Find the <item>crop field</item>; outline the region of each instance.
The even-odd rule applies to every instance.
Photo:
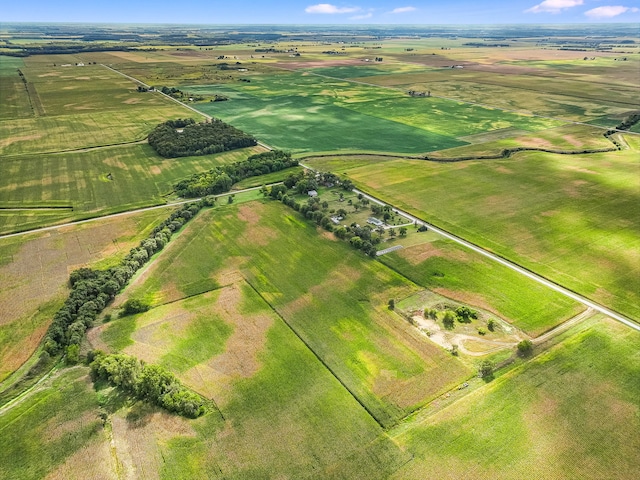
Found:
[[[638,332],[509,268],[418,225],[394,209],[404,211],[640,323],[640,122],[623,132],[604,134],[640,112],[640,40],[631,25],[607,23],[584,32],[570,26],[479,27],[359,25],[347,30],[321,26],[187,27],[33,25],[23,32],[17,23],[0,26],[0,401],[0,479],[111,480],[124,478],[181,479],[480,479],[562,478],[635,480],[640,469],[640,338]],[[41,339],[70,291],[69,273],[81,267],[107,268],[116,264],[171,213],[180,199],[172,186],[192,175],[272,149],[285,149],[305,165],[245,179],[200,212],[136,273],[89,327],[79,346],[56,352]],[[186,387],[206,398],[206,413],[195,420],[173,414],[91,377],[85,362],[92,349],[127,354],[172,372]],[[386,228],[371,233],[380,257],[353,248],[348,239],[374,215],[368,199],[317,177],[316,201],[304,191],[288,193],[301,204],[316,202],[336,224],[353,226],[342,240],[294,209],[268,197],[259,188],[308,167],[334,173],[391,207]],[[258,146],[198,157],[161,158],[146,141],[150,130],[169,119],[218,117],[264,143]],[[157,92],[142,92],[128,75],[153,87],[175,87],[184,106]],[[125,302],[134,298],[149,306],[145,312],[124,316]],[[75,343],[79,324],[74,324],[59,342]],[[10,236],[3,235],[70,222],[67,226]]]
[[[58,468],[64,468],[64,463],[86,447],[100,441],[103,436],[102,423],[98,416],[99,403],[87,374],[88,369],[80,367],[65,371],[55,378],[46,382],[45,386],[18,405],[0,416],[0,477],[10,479],[44,478]],[[110,467],[108,453],[106,458],[95,452],[95,463],[91,466],[85,464],[85,478],[93,478],[93,468]],[[63,476],[55,478],[71,478]]]
[[[16,237],[0,239],[0,339],[0,382],[30,357],[42,338],[55,312],[60,306],[68,292],[67,284],[70,271],[87,265],[106,267],[118,261],[142,238],[146,236],[155,223],[164,218],[171,209],[166,209],[125,216],[96,223],[90,223]]]
[[[637,170],[637,149],[585,155],[558,155],[535,152],[520,153],[507,160],[474,161],[444,164],[421,161],[394,160],[348,169],[348,159],[338,171],[344,173],[364,188],[376,192],[382,199],[473,242],[514,260],[572,289],[635,318],[639,318],[640,264],[638,257],[640,224],[637,215],[638,195],[638,178],[627,173]],[[321,166],[322,160],[309,162],[314,166]]]
[[[473,477],[480,479],[500,478],[509,479],[530,478],[633,479],[637,475],[640,420],[638,416],[640,388],[636,378],[640,375],[638,353],[640,342],[637,333],[606,320],[574,335],[521,367],[510,372],[422,422],[393,437],[396,442],[414,455],[413,460],[391,477],[396,479],[427,478],[463,478],[473,471]]]
[[[197,104],[197,108],[206,113],[232,123],[275,146],[301,151],[326,151],[329,144],[334,151],[342,149],[410,153],[419,153],[454,147],[465,143],[456,137],[509,128],[528,131],[536,131],[563,124],[557,121],[528,116],[436,98],[411,98],[401,91],[376,88],[372,86],[301,73],[251,76],[251,83],[183,87],[200,94],[223,94],[231,100],[224,102]],[[456,121],[452,122],[444,120],[454,117]]]
[[[224,418],[213,413],[167,438],[166,432],[153,432],[154,421],[148,425],[146,435],[133,436],[134,432],[119,426],[123,421],[114,417],[114,437],[127,445],[115,452],[139,469],[142,462],[159,458],[145,469],[163,478],[200,477],[205,470],[214,478],[269,477],[275,471],[290,479],[312,469],[324,477],[333,475],[362,478],[385,478],[407,460],[407,456],[387,438],[380,427],[260,296],[240,278],[236,283],[222,289],[156,308],[138,317],[133,335],[135,342],[124,350],[144,354],[143,358],[160,362],[172,368],[198,391],[214,399]],[[119,319],[112,322],[102,337],[121,322],[129,320]],[[130,455],[129,448],[141,451],[146,455]],[[162,459],[148,451],[161,450]]]
[[[0,124],[0,154],[7,155],[61,151],[130,142],[142,140],[153,127],[168,118],[185,116],[185,109],[159,94],[137,92],[133,82],[103,67],[96,65],[81,67],[72,66],[66,67],[49,65],[45,67],[23,68],[29,91],[28,100],[33,107],[35,118],[25,118],[19,113],[27,107],[18,107],[17,118],[9,118],[4,112]],[[18,84],[13,80],[15,92],[23,93]],[[12,106],[12,93],[9,97],[2,101]]]
[[[207,170],[219,165],[236,161],[266,150],[260,146],[212,155],[174,159],[165,159],[158,156],[147,143],[96,149],[88,151],[43,155],[22,155],[3,159],[3,170],[7,173],[0,178],[0,205],[6,210],[0,210],[0,231],[8,232],[43,225],[165,203],[167,197],[173,190],[174,183],[195,173]]]
[[[367,260],[342,242],[326,240],[311,226],[287,212],[282,204],[269,202],[216,210],[200,217],[167,250],[157,264],[133,284],[128,295],[143,298],[155,305],[173,305],[178,300],[229,285],[239,277],[251,285],[332,372],[374,416],[382,425],[390,425],[443,390],[459,382],[470,373],[467,367],[436,346],[416,336],[406,322],[388,311],[385,305],[389,297],[401,298],[415,292],[417,287],[379,263]],[[127,343],[126,336],[131,330],[131,324],[117,328],[115,323],[105,331],[108,343],[111,328],[117,329],[111,336],[120,346]],[[158,313],[160,318],[172,318],[169,314]],[[138,330],[130,336],[135,341]],[[260,249],[256,252],[256,240]]]

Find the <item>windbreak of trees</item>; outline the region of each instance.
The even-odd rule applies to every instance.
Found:
[[[204,155],[257,145],[256,139],[240,130],[217,119],[213,119],[209,122],[197,123],[192,119],[180,119],[176,121],[168,121],[157,126],[148,136],[148,142],[161,157],[169,158]]]
[[[214,168],[206,172],[195,174],[189,178],[178,182],[175,186],[176,193],[182,197],[189,198],[222,193],[230,190],[232,185],[243,179],[279,171],[298,165],[298,160],[292,159],[290,153],[274,150],[250,156],[245,160]]]
[[[115,296],[128,282],[137,270],[143,266],[153,254],[163,249],[176,231],[197,214],[202,207],[211,205],[213,200],[206,200],[186,205],[175,211],[165,220],[153,229],[149,236],[129,252],[119,265],[103,270],[96,270],[88,268],[81,268],[71,273],[70,278],[71,292],[63,305],[56,313],[45,337],[43,348],[50,355],[56,355],[64,352],[76,357],[81,342],[87,329],[92,325],[97,316]]]
[[[205,402],[200,396],[184,387],[174,374],[160,366],[151,364],[146,364],[137,358],[122,354],[107,355],[99,351],[93,353],[93,360],[91,364],[91,371],[94,379],[103,379],[141,400],[147,401],[177,414],[191,418],[196,418],[205,413]]]

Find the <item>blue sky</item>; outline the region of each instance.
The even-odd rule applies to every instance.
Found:
[[[119,0],[31,0],[24,2],[5,2],[0,13],[0,22],[60,22],[141,23],[240,24],[454,24],[543,23],[587,23],[620,22],[640,23],[640,0],[421,0],[417,1],[407,0],[273,0],[269,1],[247,0],[153,0],[149,1]]]

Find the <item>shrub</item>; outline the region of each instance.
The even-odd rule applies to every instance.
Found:
[[[144,312],[149,310],[150,306],[149,304],[139,299],[131,298],[126,301],[123,305],[123,309],[120,316],[126,316]]]
[[[530,340],[526,339],[521,341],[517,344],[517,350],[519,355],[525,357],[531,355],[531,354],[533,350],[533,344]]]

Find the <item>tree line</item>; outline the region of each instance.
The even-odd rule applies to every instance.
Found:
[[[212,205],[215,199],[205,199],[201,201],[186,205],[175,211],[166,219],[152,230],[151,234],[136,247],[132,249],[118,265],[105,270],[99,270],[88,268],[81,268],[72,272],[70,278],[71,291],[63,305],[56,313],[44,339],[43,348],[47,355],[53,356],[63,353],[67,354],[68,360],[77,361],[79,348],[86,331],[93,323],[97,317],[122,289],[139,269],[157,252],[163,249],[176,231],[197,214],[202,207]]]
[[[179,182],[175,186],[176,193],[181,197],[190,198],[222,193],[230,190],[232,185],[243,179],[279,171],[298,165],[298,160],[292,159],[289,153],[278,150],[274,150],[250,156],[246,159],[222,166],[216,167],[205,172],[199,173]]]
[[[173,373],[168,371],[159,365],[147,364],[136,358],[125,354],[116,354],[108,355],[100,351],[91,352],[92,361],[90,365],[92,376],[94,380],[102,379],[141,400],[145,400],[180,415],[195,419],[205,413],[205,403],[202,397],[183,386]]]
[[[204,155],[257,145],[255,138],[236,128],[217,119],[213,119],[209,122],[197,123],[192,119],[177,119],[179,120],[165,122],[155,127],[148,137],[149,145],[162,157],[169,158]]]

